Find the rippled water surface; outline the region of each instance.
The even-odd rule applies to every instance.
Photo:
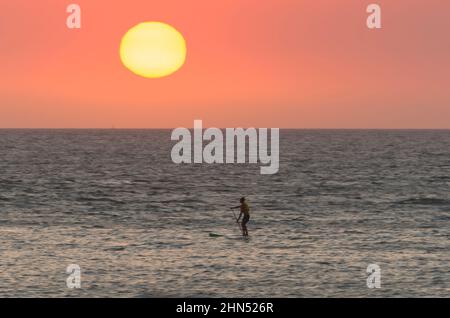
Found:
[[[168,130],[0,130],[0,296],[40,296],[172,297],[217,296],[251,297],[428,296],[450,296],[450,131],[331,131],[283,130],[280,136],[280,173],[270,176],[260,174],[258,165],[174,165],[170,158],[172,144]],[[242,239],[229,207],[237,204],[242,194],[248,198],[253,213],[249,224],[250,240]],[[73,263],[79,264],[82,271],[82,289],[71,290],[66,287],[66,266]],[[366,287],[367,265],[377,263],[382,269],[382,289],[373,290]],[[210,238],[210,232],[221,233],[222,237]]]

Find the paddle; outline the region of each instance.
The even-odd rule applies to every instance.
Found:
[[[243,233],[241,226],[241,224],[240,224],[236,215],[233,209],[232,210],[233,214],[236,221],[239,227],[241,233]]]

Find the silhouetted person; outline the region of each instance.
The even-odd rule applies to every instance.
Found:
[[[243,197],[240,199],[240,203],[242,203],[238,206],[230,208],[233,209],[241,208],[240,209],[240,213],[238,218],[237,219],[238,224],[241,217],[242,216],[243,216],[242,223],[241,222],[242,228],[243,236],[248,236],[248,231],[246,225],[248,222],[250,218],[250,214],[249,212],[250,210],[248,205],[245,201],[245,197]]]

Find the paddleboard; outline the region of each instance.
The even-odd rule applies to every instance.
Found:
[[[209,236],[212,237],[222,237],[223,235],[215,233],[209,233]]]

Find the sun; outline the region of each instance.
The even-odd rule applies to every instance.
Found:
[[[137,75],[147,78],[158,78],[167,76],[174,73],[182,67],[186,59],[186,43],[182,34],[173,27],[167,24],[159,22],[143,22],[133,27],[123,36],[120,46],[120,58],[125,67]]]

